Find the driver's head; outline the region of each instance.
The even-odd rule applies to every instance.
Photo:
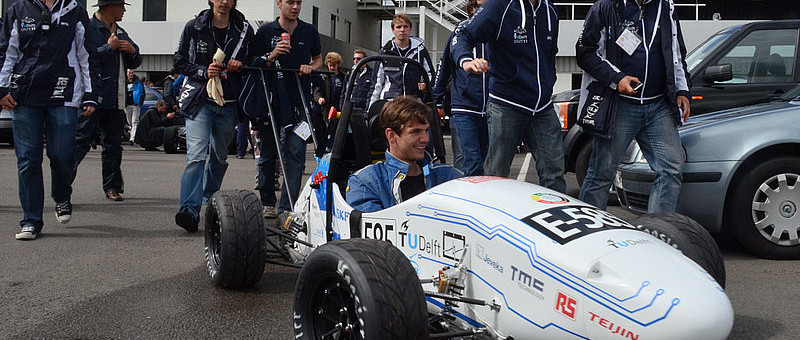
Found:
[[[394,156],[407,163],[418,161],[423,159],[425,154],[425,148],[429,140],[429,122],[428,124],[429,111],[428,107],[416,98],[403,96],[397,98],[382,107],[380,120],[381,126],[384,131],[389,151]]]

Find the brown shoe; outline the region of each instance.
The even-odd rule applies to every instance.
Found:
[[[117,192],[114,190],[108,190],[106,193],[106,198],[112,201],[123,201],[123,197]]]

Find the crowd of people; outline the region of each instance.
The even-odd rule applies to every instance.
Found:
[[[357,209],[372,211],[390,206],[447,179],[463,175],[507,177],[518,145],[524,140],[534,158],[540,184],[555,191],[566,192],[561,126],[550,99],[555,84],[559,26],[558,13],[551,0],[468,0],[466,10],[470,18],[460,23],[450,37],[436,69],[422,38],[412,36],[412,19],[397,13],[391,21],[392,38],[379,49],[381,55],[414,59],[418,67],[397,67],[388,63],[359,64],[368,54],[363,50],[352,51],[354,67],[344,74],[342,55],[332,51],[323,56],[318,28],[299,19],[301,0],[275,0],[280,17],[254,28],[236,8],[237,0],[207,0],[209,6],[186,24],[174,56],[174,68],[163,82],[164,99],[142,115],[145,85],[154,85],[133,72],[143,62],[137,45],[119,24],[126,10],[125,0],[98,0],[92,16],[75,0],[21,0],[9,7],[0,35],[0,107],[15,111],[13,122],[23,216],[16,239],[34,240],[43,230],[42,152],[46,135],[57,221],[67,223],[72,218],[71,186],[81,162],[98,136],[102,149],[102,190],[109,201],[123,201],[124,183],[120,167],[126,125],[130,130],[129,141],[150,150],[158,150],[166,126],[185,125],[187,159],[182,175],[175,223],[191,233],[198,230],[202,205],[220,188],[226,171],[229,145],[236,138],[238,158],[246,157],[249,143],[256,157],[257,183],[265,218],[279,218],[290,212],[301,187],[307,144],[314,140],[317,157],[330,150],[340,113],[349,99],[353,109],[369,114],[374,103],[381,103],[381,127],[388,147],[384,162],[353,174],[347,200]],[[576,47],[579,65],[584,71],[582,106],[590,83],[614,99],[609,127],[595,134],[594,150],[580,199],[604,209],[614,170],[628,144],[636,138],[657,175],[650,210],[673,211],[681,182],[679,145],[676,126],[691,113],[683,40],[676,16],[659,1],[629,0],[619,9],[615,0],[598,0],[591,8]],[[441,167],[432,173],[424,152],[429,132],[428,109],[417,99],[432,91],[435,107],[450,114],[455,167]],[[256,104],[255,116],[239,94],[253,84],[243,66],[282,69],[266,78],[273,115],[267,118],[266,97]],[[275,193],[278,171],[285,175],[279,200]],[[350,97],[345,97],[349,77],[354,78]],[[400,169],[399,181],[388,173]]]

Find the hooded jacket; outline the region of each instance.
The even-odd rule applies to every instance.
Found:
[[[93,49],[92,58],[95,59],[96,68],[99,80],[98,93],[98,107],[105,109],[116,109],[119,107],[118,98],[118,81],[120,76],[120,72],[129,69],[137,69],[141,64],[142,58],[139,52],[139,48],[132,40],[127,33],[122,27],[118,26],[115,33],[119,39],[128,41],[135,48],[135,53],[131,54],[117,50],[113,50],[107,42],[111,34],[102,21],[98,20],[96,16],[91,16],[89,28],[89,33],[94,35],[93,39],[100,44]],[[124,84],[126,88],[129,83],[126,76],[123,74],[125,80]],[[122,62],[123,67],[121,71],[119,62]]]
[[[489,74],[476,75],[465,71],[455,63],[455,57],[452,45],[458,43],[457,35],[467,21],[462,21],[458,26],[455,31],[451,33],[440,60],[435,84],[433,91],[434,101],[438,108],[442,108],[447,84],[452,80],[450,91],[451,95],[451,113],[481,116],[485,116],[485,106],[489,95],[488,84]],[[488,49],[486,44],[482,43],[473,48],[471,57],[488,59]]]
[[[418,83],[423,82],[422,70],[415,66],[412,66],[406,63],[396,66],[389,66],[382,63],[377,68],[373,91],[370,100],[370,104],[381,99],[390,99],[397,96],[410,95],[418,95]],[[425,47],[422,39],[417,37],[409,37],[409,51],[404,57],[418,61],[431,82],[434,80],[433,64],[428,51]],[[395,44],[394,39],[391,39],[381,48],[380,55],[402,56],[399,47]]]
[[[391,207],[402,202],[402,194],[400,190],[400,184],[407,176],[410,166],[386,151],[385,156],[385,161],[369,165],[354,173],[349,177],[346,198],[351,207],[362,212],[373,212]],[[442,164],[435,165],[431,163],[428,154],[419,164],[423,171],[426,190],[452,179],[463,177],[462,173],[450,165]]]
[[[457,42],[452,44],[456,63],[460,67],[467,61],[473,60],[473,49],[480,43],[488,43],[492,56],[490,63],[490,101],[495,102],[533,114],[552,108],[551,98],[556,78],[556,61],[558,32],[559,28],[558,14],[551,0],[537,0],[535,5],[529,0],[492,0],[483,4],[457,34]]]
[[[6,13],[0,36],[0,98],[10,94],[20,105],[44,107],[63,107],[97,106],[96,94],[93,90],[92,70],[95,62],[90,65],[89,53],[97,44],[87,32],[89,21],[86,9],[74,0],[57,0],[50,10],[49,30],[42,15],[46,8],[39,0],[21,0],[11,5]]]
[[[663,84],[649,84],[653,86],[663,86],[665,98],[673,112],[675,118],[679,120],[681,115],[677,103],[677,95],[691,98],[690,91],[691,86],[685,60],[686,50],[680,26],[674,4],[672,0],[649,0],[644,3],[645,9],[650,10],[661,9],[654,17],[658,18],[658,30],[655,37],[661,49],[645,51],[642,43],[632,57],[627,55],[615,42],[620,35],[627,19],[623,14],[622,6],[636,0],[598,0],[588,12],[581,35],[576,45],[577,63],[584,71],[581,92],[581,101],[579,107],[582,107],[588,94],[587,86],[595,80],[602,86],[614,87],[627,74],[621,70],[623,63],[638,63],[644,76],[638,75],[644,84],[644,89],[640,91],[640,101],[643,102],[649,99],[642,96],[646,93],[649,79],[647,71],[655,67],[661,67],[665,70]],[[645,23],[643,32],[645,41],[650,42],[653,38],[651,15],[645,14],[642,19]],[[663,60],[663,65],[648,65],[652,59],[648,54],[661,53],[658,59]]]
[[[213,18],[213,10],[205,9],[195,18],[187,22],[182,33],[177,51],[173,54],[174,68],[194,81],[203,84],[199,98],[208,98],[205,87],[208,80],[208,67],[213,61],[213,56],[217,49],[214,35]],[[252,29],[242,13],[233,8],[230,12],[229,23],[229,32],[226,37],[223,49],[226,55],[223,64],[227,63],[231,58],[247,64],[250,60],[249,46],[254,34]],[[230,94],[235,98],[241,91],[242,82],[240,74],[230,72],[227,76],[234,93]],[[187,112],[182,113],[192,119],[198,112]]]

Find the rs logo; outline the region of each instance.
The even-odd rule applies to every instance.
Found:
[[[555,310],[565,316],[574,321],[575,320],[577,304],[577,300],[565,294],[558,290],[558,293],[556,301]]]

